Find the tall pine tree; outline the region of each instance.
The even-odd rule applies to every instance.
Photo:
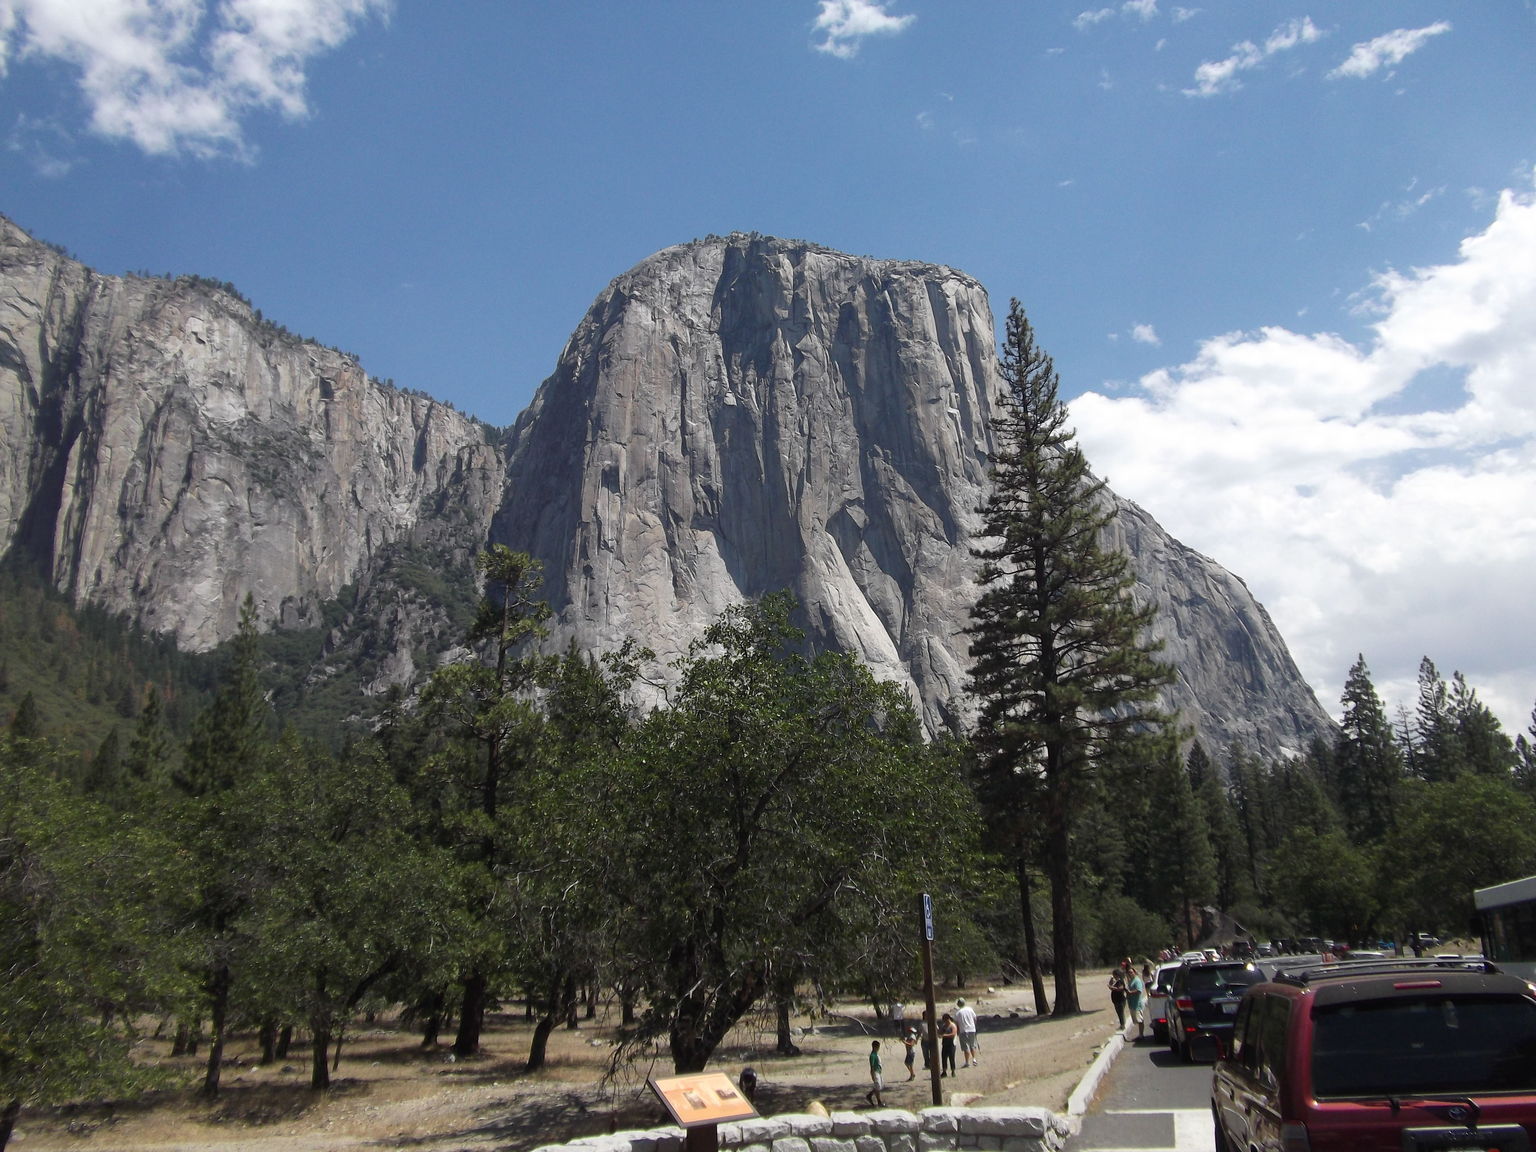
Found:
[[[976,737],[983,756],[977,787],[984,804],[1003,806],[1043,825],[1042,849],[1051,889],[1053,947],[1057,992],[1053,1015],[1077,1012],[1072,825],[1092,773],[1111,741],[1165,722],[1152,703],[1172,672],[1154,658],[1158,646],[1145,637],[1154,609],[1134,603],[1128,557],[1103,543],[1115,515],[1102,482],[1094,478],[1067,422],[1053,362],[1035,342],[1034,333],[1017,300],[1011,303],[1000,364],[1004,389],[994,421],[993,489],[983,506],[978,579],[981,589],[969,629],[974,662],[969,687],[979,706]]]
[[[1382,703],[1375,690],[1362,653],[1351,668],[1341,697],[1342,721],[1334,752],[1333,765],[1339,804],[1350,840],[1357,845],[1379,842],[1392,827],[1396,796],[1403,776],[1403,762]]]

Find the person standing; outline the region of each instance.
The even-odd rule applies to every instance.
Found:
[[[1118,1027],[1123,1031],[1125,1024],[1125,1010],[1127,994],[1127,983],[1125,977],[1125,969],[1128,965],[1128,961],[1122,961],[1121,965],[1116,967],[1111,973],[1108,983],[1112,1004],[1117,1015]]]
[[[903,1033],[902,1040],[905,1047],[904,1063],[908,1073],[907,1081],[915,1080],[915,1073],[914,1064],[918,1039],[918,1033],[916,1027],[907,1027]]]
[[[967,1005],[964,997],[956,1000],[955,1022],[957,1026],[960,1048],[964,1056],[964,1067],[970,1067],[974,1064],[979,1064],[979,1053],[977,1041],[977,1018],[974,1009]]]
[[[941,1077],[955,1073],[957,1026],[955,1021],[949,1013],[945,1013],[939,1023],[940,1052],[941,1060]]]
[[[872,1082],[872,1087],[866,1094],[866,1099],[871,1106],[883,1106],[883,1100],[881,1094],[883,1087],[883,1071],[880,1054],[880,1040],[873,1040],[869,1060],[870,1077]]]
[[[904,1003],[898,998],[892,1002],[890,1008],[890,1018],[892,1025],[893,1034],[899,1038],[905,1034]]]
[[[1127,986],[1127,1005],[1132,1019],[1138,1026],[1137,1040],[1143,1039],[1145,1032],[1145,1010],[1147,979],[1150,975],[1150,968],[1145,966],[1141,974],[1137,973],[1133,965],[1127,968],[1129,975]]]

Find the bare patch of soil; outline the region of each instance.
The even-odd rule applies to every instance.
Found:
[[[199,1058],[172,1058],[158,1041],[144,1045],[145,1060],[185,1072],[187,1086],[129,1102],[24,1111],[11,1145],[22,1152],[83,1149],[95,1152],[310,1152],[315,1149],[420,1149],[424,1152],[515,1152],[586,1135],[669,1123],[646,1084],[647,1076],[671,1074],[670,1062],[628,1067],[608,1077],[617,1023],[617,1009],[551,1036],[547,1066],[533,1075],[524,1069],[533,1027],[519,1012],[489,1016],[480,1057],[454,1062],[446,1046],[423,1052],[417,1037],[386,1022],[350,1034],[330,1092],[309,1090],[309,1050],[296,1045],[286,1062],[260,1068],[254,1037],[239,1036],[228,1047],[220,1097],[210,1102],[197,1097],[202,1067]],[[944,1101],[994,1105],[1036,1105],[1062,1111],[1072,1090],[1116,1027],[1102,972],[1079,975],[1080,1014],[1059,1019],[1035,1016],[1030,990],[1017,985],[959,990],[979,1012],[980,1062],[940,1081]],[[716,1054],[710,1067],[735,1077],[749,1064],[759,1077],[756,1105],[761,1113],[799,1112],[816,1100],[832,1110],[867,1107],[869,1041],[881,1037],[886,1081],[885,1106],[917,1110],[932,1103],[932,1088],[918,1059],[916,1080],[906,1081],[902,1048],[864,1004],[843,1004],[824,1017],[795,1020],[800,1056],[777,1056],[771,1018],[746,1019]],[[944,1012],[958,993],[943,992],[938,1009]]]

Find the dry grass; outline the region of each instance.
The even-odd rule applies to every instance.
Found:
[[[455,1063],[445,1047],[424,1053],[414,1035],[383,1023],[349,1037],[329,1093],[310,1092],[308,1048],[295,1047],[286,1063],[259,1068],[253,1037],[238,1036],[230,1045],[218,1100],[199,1099],[200,1058],[171,1058],[159,1041],[144,1045],[144,1060],[183,1073],[187,1085],[126,1103],[80,1105],[23,1114],[12,1146],[26,1152],[60,1149],[126,1152],[306,1152],[313,1149],[416,1148],[438,1152],[527,1149],[581,1135],[664,1124],[667,1119],[646,1086],[646,1076],[671,1073],[670,1064],[629,1067],[608,1078],[617,1011],[551,1035],[548,1066],[534,1075],[524,1071],[532,1027],[520,1014],[493,1014],[487,1021],[481,1057]],[[1101,973],[1083,973],[1078,987],[1086,1012],[1060,1020],[1033,1016],[1028,990],[1016,987],[964,990],[981,1018],[981,1064],[940,1082],[945,1096],[987,1104],[1035,1104],[1059,1110],[1114,1026]],[[710,1068],[736,1075],[748,1063],[759,1073],[758,1110],[765,1114],[802,1110],[814,1099],[833,1109],[865,1107],[869,1042],[877,1023],[866,1005],[841,1005],[828,1018],[796,1020],[801,1056],[774,1056],[774,1037],[764,1018],[745,1021],[716,1054]],[[888,1106],[916,1109],[931,1104],[931,1085],[920,1069],[916,1081],[906,1083],[900,1043],[884,1043]],[[940,1010],[955,996],[946,992]]]

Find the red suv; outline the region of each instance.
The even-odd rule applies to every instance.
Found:
[[[1536,988],[1483,962],[1387,960],[1326,964],[1276,973],[1270,981],[1250,987],[1242,998],[1229,1042],[1216,1065],[1211,1087],[1216,1152],[1435,1152],[1469,1149],[1531,1152],[1536,1123]]]

